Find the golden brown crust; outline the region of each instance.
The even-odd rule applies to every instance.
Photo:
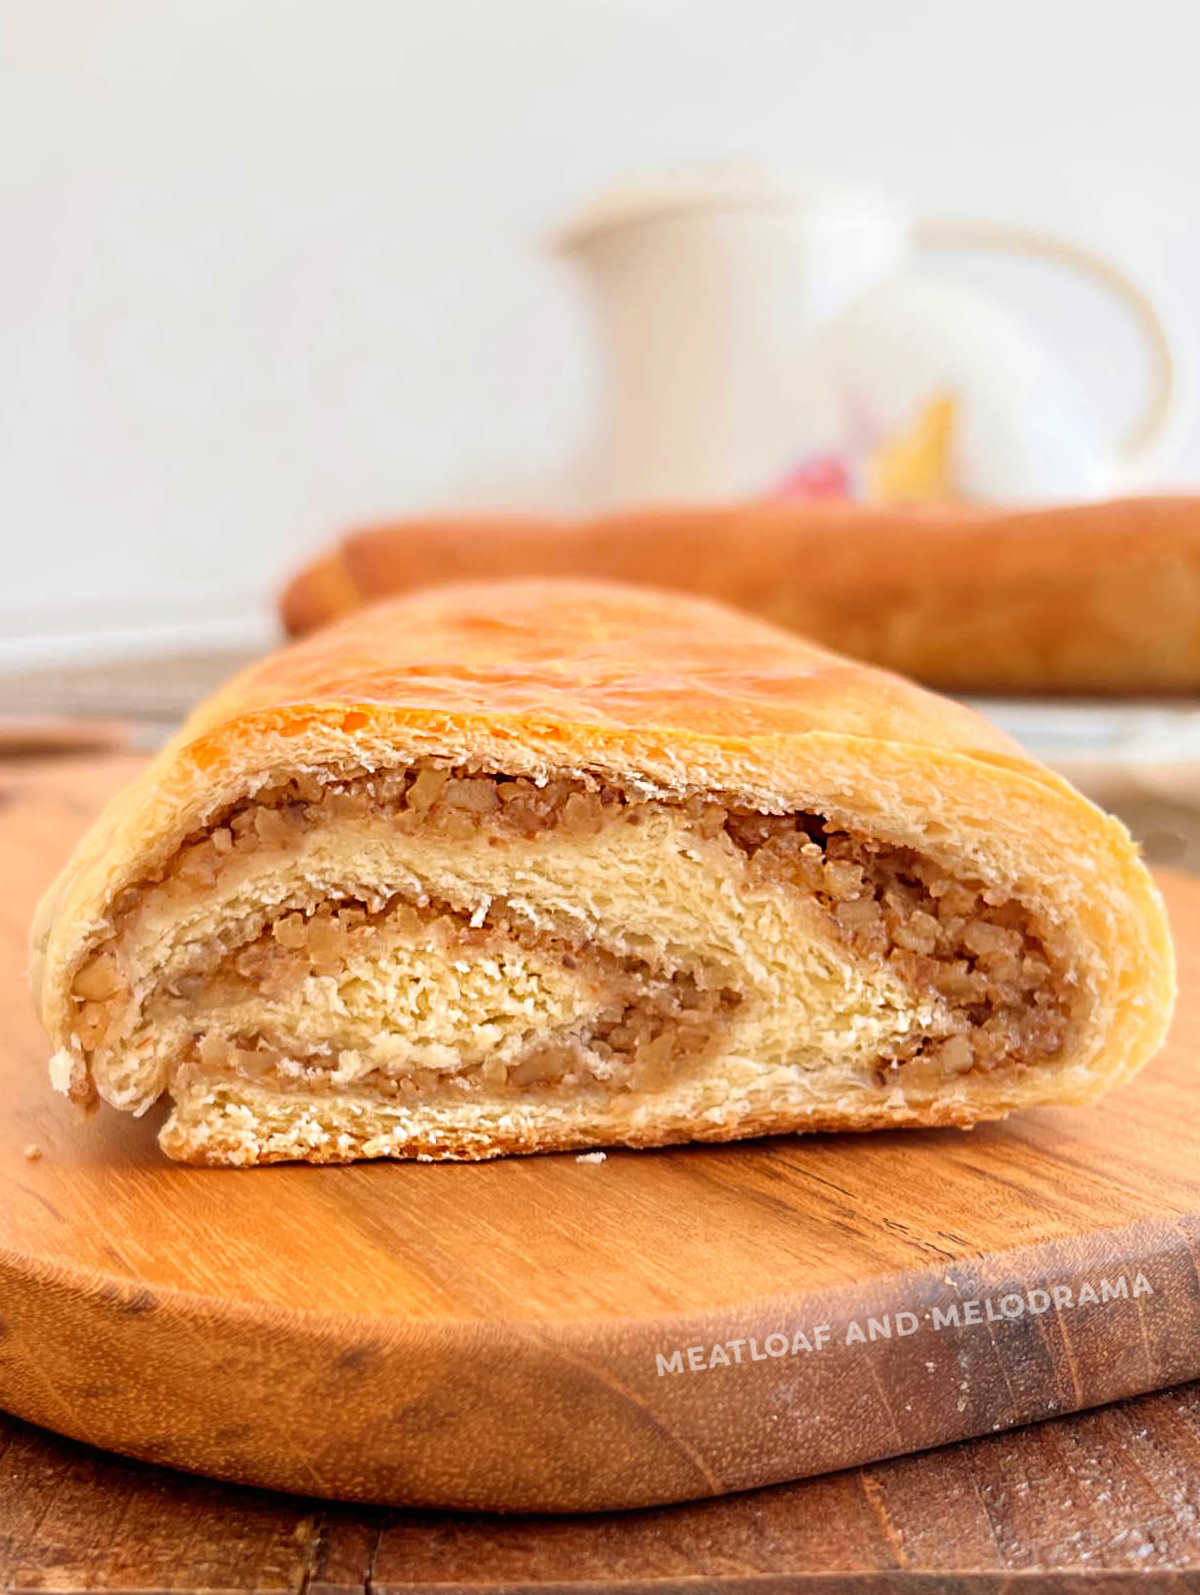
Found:
[[[842,652],[951,690],[1114,693],[1187,692],[1200,688],[1200,498],[1153,497],[1064,507],[1006,510],[935,506],[901,509],[839,503],[757,504],[719,508],[663,508],[574,522],[520,517],[417,519],[355,531],[292,579],[281,601],[285,625],[297,635],[376,598],[443,581],[531,576],[575,576],[668,586],[734,604]]]
[[[164,866],[184,840],[272,781],[345,768],[393,770],[428,760],[534,778],[581,775],[674,798],[713,793],[766,813],[813,812],[897,846],[923,849],[965,874],[1002,881],[1068,943],[1089,1014],[1068,1058],[1055,1068],[973,1077],[947,1096],[793,1103],[787,1114],[720,1104],[694,1119],[595,1120],[583,1141],[551,1123],[532,1133],[526,1120],[456,1131],[408,1120],[383,1150],[474,1156],[529,1146],[741,1135],[797,1128],[975,1121],[1029,1102],[1084,1100],[1136,1070],[1160,1043],[1174,994],[1171,950],[1158,897],[1125,831],[970,710],[720,606],[668,593],[603,584],[528,581],[437,589],[373,606],[250,667],[201,707],[134,785],[112,802],[41,905],[34,930],[33,984],[61,1081],[81,1101],[93,1090],[87,1061],[72,1042],[72,983],[82,963],[111,932],[115,902],[124,890]],[[219,1126],[211,1115],[192,1141],[171,1147],[174,1155],[222,1158]]]

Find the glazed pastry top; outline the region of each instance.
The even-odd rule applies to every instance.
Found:
[[[877,669],[850,661],[782,630],[702,599],[620,584],[532,579],[438,588],[369,606],[248,668],[201,709],[185,729],[192,737],[248,712],[320,703],[385,705],[420,715],[497,716],[516,722],[649,730],[731,741],[824,732],[955,750],[1033,765],[1013,741],[974,712]]]

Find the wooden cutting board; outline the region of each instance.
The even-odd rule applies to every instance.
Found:
[[[1091,1110],[1037,1110],[979,1130],[788,1138],[723,1147],[612,1153],[600,1164],[560,1155],[477,1165],[364,1165],[343,1169],[194,1170],[170,1165],[154,1146],[155,1124],[102,1111],[88,1123],[49,1091],[42,1040],[23,987],[24,935],[34,900],[101,799],[137,767],[132,755],[69,763],[0,765],[0,1080],[9,1104],[0,1126],[0,1407],[80,1439],[185,1468],[290,1490],[393,1502],[530,1510],[590,1509],[683,1500],[801,1476],[999,1429],[1200,1376],[1200,883],[1165,878],[1181,961],[1182,1006],[1168,1050],[1132,1085]]]

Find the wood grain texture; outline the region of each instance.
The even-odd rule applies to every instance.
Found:
[[[5,1592],[107,1590],[146,1591],[190,1590],[288,1592],[301,1589],[315,1552],[319,1509],[313,1504],[231,1488],[112,1457],[48,1435],[15,1420],[0,1417],[0,1589]]]
[[[0,1589],[8,1595],[71,1595],[84,1590],[129,1595],[214,1591],[293,1595],[449,1595],[491,1591],[520,1595],[647,1591],[652,1595],[769,1595],[775,1591],[854,1592],[865,1595],[1143,1595],[1200,1590],[1200,1384],[913,1457],[715,1501],[636,1512],[567,1518],[504,1518],[335,1506],[216,1484],[103,1454],[0,1416]]]
[[[162,1160],[150,1125],[106,1112],[86,1123],[48,1091],[42,1039],[15,976],[31,902],[99,801],[135,767],[123,757],[74,765],[5,765],[0,772],[0,867],[3,871],[0,1077],[10,1099],[0,1138],[0,1404],[73,1437],[227,1478],[346,1498],[520,1510],[588,1509],[696,1498],[916,1450],[1200,1376],[1200,1141],[1194,1040],[1200,1032],[1200,885],[1166,882],[1181,949],[1183,999],[1172,1045],[1135,1085],[1090,1111],[1041,1110],[980,1130],[783,1139],[741,1146],[614,1154],[601,1166],[558,1157],[461,1166],[366,1165],[346,1169],[192,1170]],[[1143,1271],[1152,1291],[1093,1304],[973,1323],[965,1303],[1063,1284],[1134,1278]],[[743,1356],[701,1373],[657,1374],[656,1353],[739,1341]],[[752,1359],[749,1343],[829,1323],[832,1333],[820,1352]],[[910,1336],[846,1344],[846,1325],[909,1310],[920,1324]],[[934,1309],[963,1319],[934,1330]]]

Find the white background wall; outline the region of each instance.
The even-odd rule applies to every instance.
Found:
[[[1200,7],[1191,0],[737,0],[54,0],[0,0],[0,656],[30,652],[67,633],[153,624],[186,638],[191,621],[246,630],[287,564],[349,519],[404,507],[546,496],[590,433],[594,385],[581,303],[565,268],[537,251],[546,228],[616,171],[695,158],[743,157],[906,194],[917,210],[1037,223],[1109,251],[1188,322],[1200,277]],[[1104,305],[1038,269],[962,262],[956,272],[1014,295],[1081,378],[1100,422],[1115,429],[1136,407],[1140,375],[1134,338]],[[1200,431],[1193,431],[1169,479],[1200,481]]]

